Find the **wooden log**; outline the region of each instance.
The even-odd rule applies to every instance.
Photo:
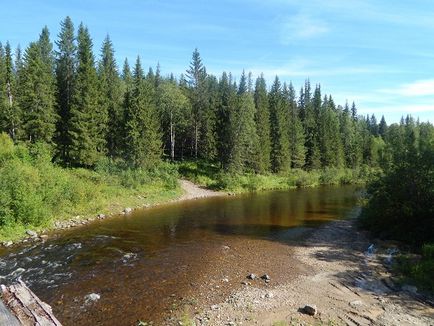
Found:
[[[28,326],[61,326],[61,324],[53,314],[50,306],[38,298],[26,285],[23,281],[19,279],[17,284],[14,284],[10,286],[1,285],[2,298],[6,306],[19,322],[19,325]]]

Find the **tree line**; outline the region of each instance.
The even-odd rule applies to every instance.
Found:
[[[331,95],[324,95],[319,84],[312,86],[308,79],[298,93],[291,83],[281,82],[278,76],[268,88],[263,74],[254,80],[252,74],[243,72],[237,82],[230,72],[225,72],[218,78],[207,72],[197,48],[193,53],[187,72],[176,78],[173,74],[162,77],[159,66],[145,72],[139,56],[131,68],[126,59],[120,72],[115,57],[114,47],[108,35],[103,42],[99,59],[94,58],[92,38],[87,27],[82,22],[76,31],[71,18],[67,17],[61,23],[61,29],[54,46],[47,27],[43,28],[38,40],[29,44],[23,54],[19,47],[13,55],[9,42],[0,47],[0,131],[6,132],[15,142],[48,143],[54,147],[54,161],[66,166],[92,167],[103,158],[120,159],[135,167],[152,167],[162,159],[178,160],[199,159],[218,163],[227,171],[238,173],[251,172],[255,173],[284,172],[294,168],[310,170],[331,167],[357,168],[363,165],[378,166],[384,157],[388,127],[383,116],[378,124],[375,116],[359,117],[355,104],[336,105]]]

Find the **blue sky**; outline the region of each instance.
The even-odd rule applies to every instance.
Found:
[[[178,75],[187,68],[193,50],[197,46],[208,71],[219,76],[223,70],[232,72],[238,77],[243,69],[257,75],[263,72],[270,83],[276,74],[284,81],[292,81],[297,90],[308,77],[313,84],[321,83],[323,92],[332,94],[338,104],[344,104],[346,99],[357,102],[359,113],[370,114],[375,113],[378,119],[384,114],[388,122],[397,122],[401,116],[408,113],[423,120],[434,121],[434,2],[430,0],[385,1],[361,0],[312,0],[308,1],[278,0],[163,1],[159,0],[37,1],[15,1],[3,2],[0,23],[0,39],[4,44],[8,39],[13,47],[19,44],[24,48],[30,41],[35,40],[44,25],[48,25],[53,41],[59,32],[59,23],[68,14],[77,26],[82,20],[88,27],[94,40],[95,50],[98,54],[103,39],[108,32],[114,44],[119,65],[126,57],[132,62],[139,53],[145,66],[155,66],[159,61],[164,75],[173,72]]]

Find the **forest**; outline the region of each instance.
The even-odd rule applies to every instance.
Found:
[[[355,102],[336,104],[332,96],[324,93],[319,84],[312,85],[308,78],[298,91],[291,82],[281,81],[277,75],[271,85],[267,85],[265,77],[243,71],[237,80],[229,71],[217,76],[208,73],[199,52],[196,48],[185,73],[178,76],[161,74],[160,65],[145,70],[139,56],[132,65],[125,59],[121,69],[116,61],[114,46],[107,35],[97,57],[93,52],[94,45],[88,29],[82,22],[76,30],[70,17],[66,17],[61,23],[60,32],[53,44],[48,28],[44,27],[36,40],[24,48],[11,49],[9,42],[0,45],[0,133],[0,226],[3,230],[20,225],[42,225],[54,218],[104,209],[115,198],[136,195],[147,191],[157,197],[164,193],[177,194],[177,179],[179,174],[207,186],[226,190],[239,191],[364,182],[382,176],[405,157],[415,159],[426,147],[432,154],[433,125],[408,116],[389,126],[383,115],[378,123],[376,116],[359,116]],[[433,162],[426,158],[429,167]]]

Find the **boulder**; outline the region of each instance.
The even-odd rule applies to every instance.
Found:
[[[312,316],[316,316],[318,312],[317,307],[316,305],[310,304],[306,304],[303,309],[302,309],[304,313],[309,315]]]

